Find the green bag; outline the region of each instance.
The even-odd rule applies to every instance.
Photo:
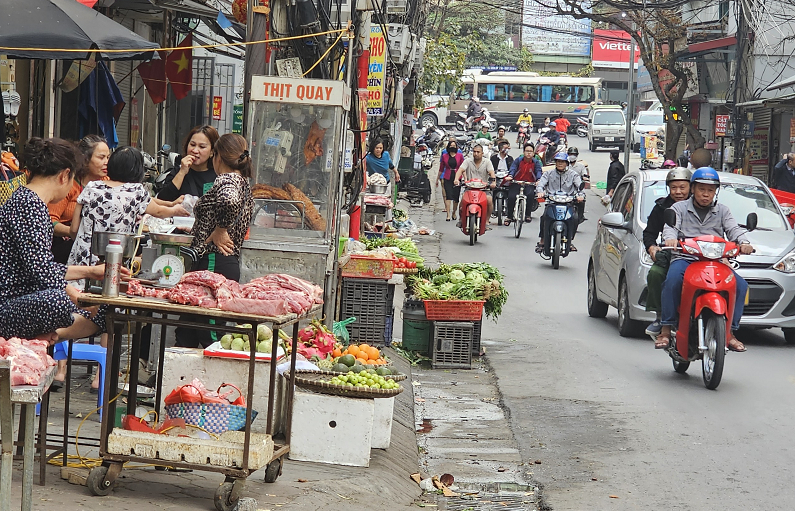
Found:
[[[347,329],[347,325],[352,323],[356,321],[356,317],[352,317],[342,321],[333,323],[333,328],[332,330],[334,335],[337,339],[347,345],[350,341],[350,335]]]
[[[660,250],[656,253],[655,260],[655,264],[663,268],[668,268],[670,264],[672,254],[670,250]]]

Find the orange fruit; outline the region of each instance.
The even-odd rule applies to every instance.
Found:
[[[357,362],[359,362],[363,365],[367,364],[367,360],[362,358],[356,358]]]
[[[369,344],[363,343],[359,345],[359,349],[362,350],[366,350],[370,348]]]
[[[335,348],[332,353],[333,357],[338,357],[342,356],[342,352],[341,351],[339,348]]]
[[[346,351],[348,355],[349,354],[353,355],[354,357],[358,357],[359,352],[359,348],[355,345],[350,345]]]
[[[374,365],[375,363],[375,361],[373,360],[367,360],[366,363],[368,365]]]
[[[359,354],[358,352],[357,358],[363,358],[364,360],[368,360],[370,357],[368,350],[364,349],[360,349]]]
[[[372,360],[376,360],[376,359],[380,358],[380,352],[378,348],[374,347],[370,347],[368,351],[369,358]]]

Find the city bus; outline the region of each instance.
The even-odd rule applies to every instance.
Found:
[[[544,77],[532,72],[506,72],[502,71],[483,74],[467,71],[458,90],[446,97],[442,95],[426,95],[426,106],[420,118],[423,125],[429,120],[442,125],[455,124],[458,112],[465,112],[472,96],[478,96],[482,106],[486,107],[499,124],[514,128],[519,115],[527,108],[533,117],[533,123],[536,128],[542,126],[545,117],[556,118],[561,112],[571,123],[571,130],[576,129],[576,117],[587,117],[591,105],[601,102],[604,95],[601,78],[588,77],[580,78],[566,76]]]

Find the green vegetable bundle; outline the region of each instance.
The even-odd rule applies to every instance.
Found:
[[[427,268],[420,269],[419,274],[406,277],[406,284],[417,298],[425,300],[485,300],[484,312],[486,316],[495,320],[501,315],[503,306],[507,301],[508,293],[503,284],[504,280],[500,272],[493,266],[486,263],[463,263],[450,265],[441,265],[438,269],[434,270]]]
[[[419,252],[414,242],[409,238],[400,239],[396,238],[384,237],[386,238],[372,238],[364,240],[365,245],[368,250],[384,247],[397,247],[401,252],[409,254],[418,254]]]

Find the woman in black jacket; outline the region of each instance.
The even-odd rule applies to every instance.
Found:
[[[160,200],[173,201],[184,195],[203,196],[212,186],[217,176],[213,168],[212,160],[214,155],[213,147],[220,137],[217,131],[213,126],[206,125],[194,127],[187,136],[183,147],[183,157],[178,168],[171,169],[164,188],[156,195]]]

